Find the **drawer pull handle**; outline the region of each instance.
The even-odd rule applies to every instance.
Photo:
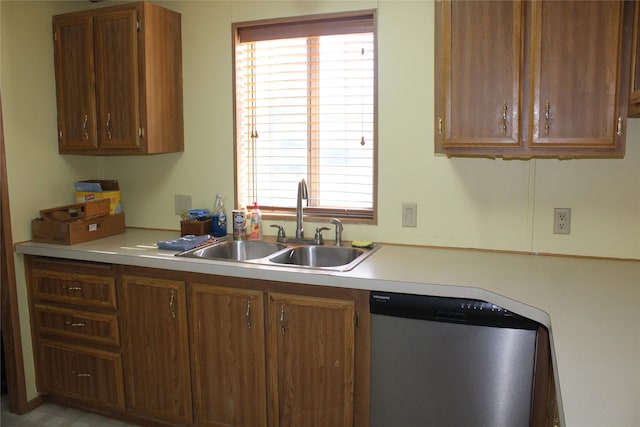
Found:
[[[65,321],[65,324],[69,326],[76,327],[86,327],[86,324],[83,322],[77,322],[69,321]]]
[[[62,288],[63,290],[68,291],[82,291],[83,288],[80,286],[69,286],[63,285]]]
[[[91,377],[91,374],[89,373],[81,373],[74,370],[71,371],[71,372],[74,376],[79,377]]]

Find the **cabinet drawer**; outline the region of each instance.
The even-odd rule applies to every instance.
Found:
[[[36,320],[40,333],[72,338],[77,338],[92,342],[107,344],[118,346],[120,345],[118,322],[116,315],[95,313],[61,308],[46,305],[36,304],[35,309]]]
[[[112,277],[44,270],[34,270],[32,278],[34,296],[41,300],[67,303],[106,308],[116,308],[115,287],[115,279]]]
[[[40,341],[40,360],[38,382],[40,391],[78,399],[124,409],[124,394],[121,356],[116,353],[95,350],[77,346],[66,345],[48,341]]]

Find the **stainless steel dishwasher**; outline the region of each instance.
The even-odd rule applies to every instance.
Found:
[[[538,323],[494,305],[480,300],[424,296],[372,291],[370,295],[371,327],[371,427],[523,427],[530,426]]]

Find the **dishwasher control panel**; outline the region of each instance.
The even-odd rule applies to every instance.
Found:
[[[434,321],[522,329],[537,329],[540,325],[532,320],[511,312],[499,306],[489,302],[474,299],[420,295],[374,291],[370,292],[370,313],[374,314]]]

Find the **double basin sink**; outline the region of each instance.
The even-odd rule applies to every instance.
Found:
[[[246,240],[226,240],[179,253],[175,256],[205,259],[245,262],[265,265],[294,267],[336,271],[349,271],[365,259],[380,246],[375,245],[371,248],[342,247],[313,245],[302,245]]]

